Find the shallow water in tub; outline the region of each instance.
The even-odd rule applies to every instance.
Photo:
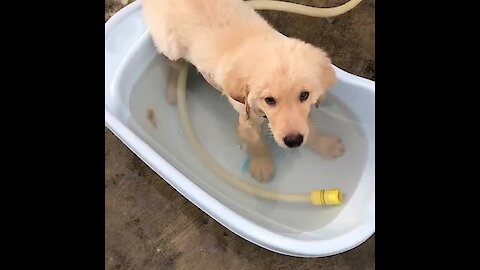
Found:
[[[287,233],[313,233],[329,223],[339,214],[354,192],[362,176],[366,163],[368,147],[366,137],[355,117],[334,95],[334,87],[319,111],[312,107],[312,120],[325,132],[335,134],[341,137],[346,146],[346,154],[335,160],[326,160],[306,147],[294,150],[284,150],[276,145],[270,135],[264,135],[271,146],[276,169],[274,178],[267,184],[258,183],[249,176],[247,155],[236,132],[237,114],[231,107],[227,100],[207,84],[194,68],[190,66],[187,87],[187,98],[189,114],[199,140],[209,153],[222,165],[227,169],[255,185],[281,192],[308,192],[314,189],[325,188],[341,188],[344,195],[344,203],[339,206],[320,207],[302,203],[285,203],[261,199],[245,193],[232,187],[225,181],[217,177],[199,161],[183,134],[180,124],[177,107],[167,104],[164,98],[164,91],[168,74],[168,68],[163,57],[157,55],[143,72],[132,89],[129,97],[130,115],[128,122],[129,126],[161,155],[192,181],[226,206],[254,222],[276,232]],[[347,87],[340,84],[335,87]]]

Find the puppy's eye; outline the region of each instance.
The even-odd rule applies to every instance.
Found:
[[[309,96],[309,92],[305,91],[303,91],[302,93],[301,91],[300,97],[300,101],[302,102],[306,100],[306,98],[307,100]]]
[[[264,99],[267,104],[271,106],[275,105],[276,103],[275,99],[272,97],[267,97]]]

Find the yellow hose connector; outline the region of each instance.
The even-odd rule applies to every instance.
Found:
[[[314,205],[337,205],[341,204],[343,200],[343,196],[341,190],[339,189],[318,189],[320,190],[315,190],[310,193],[310,202]]]

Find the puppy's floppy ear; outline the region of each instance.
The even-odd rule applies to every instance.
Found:
[[[325,97],[325,95],[321,95],[317,100],[315,104],[315,107],[318,108],[319,108],[320,104],[324,101]]]
[[[247,80],[242,78],[238,78],[233,80],[232,80],[226,84],[224,90],[224,94],[228,95],[233,99],[245,105],[245,109],[247,118],[248,120],[250,116],[250,107],[248,103],[249,85],[248,87]]]
[[[333,67],[330,60],[327,61],[327,62],[322,65],[321,64],[320,79],[321,87],[322,87],[324,91],[326,91],[335,84],[337,83],[337,79],[334,68]]]
[[[336,84],[337,80],[335,72],[330,60],[329,58],[324,64],[320,66],[320,83],[321,87],[324,92],[324,94],[320,95],[315,104],[316,107],[318,108],[321,102],[325,99],[327,90],[335,84]]]

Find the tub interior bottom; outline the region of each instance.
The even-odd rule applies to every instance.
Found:
[[[320,188],[341,188],[344,195],[344,202],[341,206],[321,207],[305,204],[296,204],[271,201],[257,198],[234,188],[204,167],[192,150],[182,131],[176,106],[168,105],[163,97],[168,74],[168,67],[163,56],[157,55],[139,77],[130,92],[128,99],[129,112],[127,116],[127,125],[161,155],[192,181],[226,206],[254,222],[275,232],[286,234],[307,234],[322,237],[322,229],[340,214],[356,189],[365,168],[368,155],[368,141],[356,116],[334,95],[335,89],[331,91],[320,110],[312,109],[312,119],[321,130],[341,137],[346,146],[346,154],[337,160],[327,160],[305,147],[294,150],[284,150],[277,146],[270,135],[265,135],[272,148],[276,169],[274,179],[266,184],[258,183],[249,176],[247,155],[236,132],[237,114],[225,98],[207,84],[194,68],[190,66],[187,88],[187,99],[190,118],[199,140],[210,154],[227,169],[255,185],[262,186],[272,190],[284,192],[306,192]],[[334,88],[350,87],[340,82]],[[153,114],[155,121],[155,127],[150,120]]]

